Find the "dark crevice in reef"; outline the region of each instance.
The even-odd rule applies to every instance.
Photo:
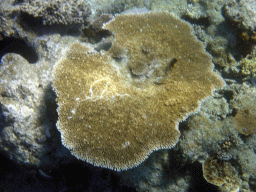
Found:
[[[162,185],[164,185],[164,183],[169,183],[171,179],[172,181],[177,180],[175,179],[181,177],[185,179],[190,177],[189,181],[185,181],[189,183],[189,187],[188,192],[197,192],[201,191],[214,192],[218,192],[218,187],[214,185],[209,183],[204,179],[203,175],[202,164],[198,162],[182,164],[182,155],[180,152],[171,150],[169,156],[170,160],[168,165],[169,166],[164,168],[165,172]],[[167,182],[164,180],[168,180]]]
[[[82,35],[83,41],[89,42],[94,44],[99,42],[104,38],[106,38],[110,36],[111,34],[111,32],[107,30],[98,30],[98,31],[89,26],[90,27],[84,27],[82,30]]]
[[[43,25],[43,20],[40,18],[36,18],[31,15],[28,15],[30,14],[24,12],[20,12],[20,13],[17,18],[17,23],[18,23],[22,26],[24,30],[28,30],[30,29],[34,30],[38,28]]]
[[[188,169],[192,177],[192,181],[189,190],[189,192],[207,191],[208,192],[218,192],[218,190],[217,186],[214,185],[209,183],[205,180],[203,176],[202,165],[198,162],[195,163],[187,165],[187,169]]]
[[[231,91],[228,90],[226,91],[224,91],[223,94],[224,98],[225,98],[229,104],[230,100],[232,100],[234,97],[234,92],[230,90]]]
[[[203,26],[206,28],[210,26],[210,21],[208,17],[202,17],[198,19],[190,18],[189,16],[185,15],[181,17],[183,19],[189,22],[189,23],[198,25]]]
[[[24,40],[15,38],[5,38],[1,41],[0,42],[0,61],[4,55],[8,53],[16,53],[20,55],[26,59],[29,63],[33,63],[37,62],[38,58],[38,56],[36,52],[32,47],[28,46],[26,42]]]
[[[18,5],[24,2],[24,0],[15,0],[12,4],[13,6]]]
[[[184,131],[186,131],[190,129],[187,124],[187,120],[193,115],[189,116],[185,121],[179,123],[179,129],[181,133]]]
[[[3,109],[1,108],[3,108],[1,102],[0,103],[0,132],[4,126],[6,122],[6,119],[3,113]]]
[[[98,43],[105,38],[109,37],[112,33],[110,31],[103,28],[104,24],[108,22],[112,19],[113,19],[113,16],[109,14],[103,14],[97,18],[89,24],[88,25],[83,27],[81,31],[82,31],[82,35],[83,41],[89,42],[94,44],[97,43]]]
[[[222,92],[222,93],[224,97],[227,101],[229,103],[233,98],[234,100],[234,92],[230,90],[226,90]],[[237,111],[236,110],[232,110],[231,113],[227,114],[227,117],[231,117],[229,116],[234,117],[236,115]]]
[[[46,86],[48,87],[44,87],[45,90],[43,99],[42,104],[39,108],[41,116],[40,115],[39,120],[41,123],[45,123],[46,122],[55,127],[58,117],[57,110],[56,95],[52,88],[52,87],[50,84]],[[41,86],[43,85],[38,85]]]
[[[24,191],[29,192],[46,192],[54,191],[58,192],[62,191],[69,192],[74,191],[78,192],[93,191],[112,191],[119,192],[123,191],[132,192],[136,192],[135,188],[126,186],[118,175],[118,174],[113,171],[108,170],[91,166],[86,166],[84,162],[75,159],[72,163],[64,164],[60,165],[55,168],[49,170],[42,168],[40,169],[36,167],[26,166],[21,166],[10,160],[4,155],[0,153],[1,164],[0,165],[0,191],[11,191],[20,192]]]
[[[26,31],[34,31],[38,36],[48,34],[54,34],[67,35],[79,36],[81,33],[81,27],[82,25],[87,23],[85,20],[83,24],[68,24],[70,25],[58,24],[44,25],[43,23],[43,19],[39,17],[34,17],[34,16],[24,12],[20,12],[20,13],[17,18],[17,23]]]

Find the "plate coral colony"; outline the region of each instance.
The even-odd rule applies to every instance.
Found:
[[[197,40],[190,24],[166,12],[149,12],[141,14],[128,14],[118,15],[104,26],[105,29],[111,31],[115,38],[109,50],[98,52],[88,45],[75,42],[65,56],[55,65],[53,73],[53,86],[57,94],[58,110],[59,118],[57,124],[58,129],[61,133],[62,143],[78,158],[98,166],[104,167],[119,171],[135,167],[145,160],[153,150],[173,148],[179,140],[180,133],[178,129],[178,123],[199,110],[201,101],[212,95],[213,91],[225,85],[222,77],[213,72],[212,57],[206,52],[202,43]]]

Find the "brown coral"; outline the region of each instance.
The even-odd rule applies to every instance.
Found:
[[[110,47],[109,54],[114,58],[118,58],[116,59],[124,58],[125,56],[126,51],[122,45],[121,47],[118,43],[114,43],[111,48]]]
[[[255,132],[256,132],[256,112],[255,114],[256,109],[255,106],[254,108],[242,110],[238,111],[238,112],[234,118],[233,117],[233,121],[239,133],[247,136]]]
[[[256,72],[256,50],[253,50],[251,54],[248,54],[245,58],[240,61],[242,69],[241,70],[242,74],[245,75],[249,75],[253,77],[255,76]]]
[[[128,67],[129,67],[133,75],[138,75],[136,76],[144,75],[149,71],[149,67],[145,62],[141,61],[132,61],[128,63]]]
[[[179,136],[178,123],[183,120],[189,115],[197,111],[201,100],[212,95],[213,90],[224,85],[223,79],[214,73],[210,55],[206,53],[203,44],[196,39],[189,24],[167,13],[145,13],[147,14],[120,15],[106,25],[105,28],[114,32],[115,38],[113,46],[117,43],[127,50],[127,60],[118,61],[113,59],[110,53],[101,54],[92,50],[88,52],[88,48],[79,44],[74,44],[68,53],[67,58],[62,59],[55,67],[53,73],[53,85],[57,93],[59,119],[57,125],[62,137],[62,142],[75,156],[92,164],[117,170],[123,170],[137,166],[154,150],[173,147],[178,141]],[[128,65],[129,61],[139,61],[147,63],[151,72],[144,78],[134,77]],[[152,43],[150,54],[143,51],[140,45],[146,40]],[[177,59],[174,69],[169,70],[169,64],[173,58]],[[157,84],[159,78],[165,80]]]
[[[240,187],[241,181],[238,176],[238,172],[235,168],[230,162],[218,160],[215,156],[212,156],[205,161],[203,165],[203,175],[206,180],[206,181],[219,187],[221,191],[226,192],[238,192]]]
[[[234,119],[233,117],[233,122],[235,127],[239,133],[247,136],[256,132],[256,98],[255,89],[253,88],[251,89],[247,88],[246,90],[237,95],[233,102],[230,102],[232,107],[232,103],[236,112]]]

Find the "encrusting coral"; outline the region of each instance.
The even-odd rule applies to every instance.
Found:
[[[109,52],[98,53],[88,46],[76,43],[71,47],[66,56],[55,65],[53,73],[53,86],[57,94],[58,110],[59,118],[57,124],[58,129],[61,133],[62,143],[78,158],[98,166],[105,167],[118,171],[127,169],[137,166],[147,158],[149,154],[155,150],[174,147],[178,141],[180,134],[178,127],[179,122],[198,110],[201,101],[207,97],[211,96],[214,89],[221,88],[225,84],[221,77],[213,72],[212,57],[206,52],[202,43],[197,40],[190,25],[186,22],[166,12],[118,15],[103,27],[113,32],[115,39],[112,46],[116,44],[125,50],[125,58],[117,59]],[[131,65],[136,62],[143,63],[144,69],[135,69],[137,65]],[[133,75],[134,71],[139,71],[138,75]]]
[[[220,191],[227,192],[238,192],[240,187],[241,181],[238,175],[238,171],[235,168],[230,162],[218,160],[216,157],[212,156],[205,161],[203,165],[203,175],[207,182],[211,183],[219,187]]]
[[[233,121],[239,133],[247,136],[255,132],[256,132],[256,105],[254,104],[251,108],[243,109],[245,110],[240,110],[233,119]]]
[[[247,136],[251,135],[256,132],[256,99],[255,88],[252,88],[240,93],[234,100],[231,105],[232,106],[234,107],[236,113],[233,119],[233,122],[234,126],[240,134]]]

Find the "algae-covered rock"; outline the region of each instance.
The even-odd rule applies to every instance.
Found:
[[[48,168],[52,167],[58,163],[62,156],[67,154],[67,150],[62,146],[60,141],[58,141],[59,135],[55,125],[57,119],[56,106],[55,100],[56,96],[51,86],[51,80],[53,63],[60,57],[61,53],[69,43],[74,42],[74,38],[66,37],[62,38],[58,35],[50,35],[46,38],[45,36],[37,38],[34,42],[35,48],[40,53],[39,60],[35,63],[31,64],[19,54],[11,53],[5,54],[2,58],[0,64],[0,122],[0,149],[6,156],[19,164],[36,167],[40,167],[47,166]],[[64,159],[68,159],[67,155]]]
[[[51,128],[54,127],[54,119],[53,114],[47,114],[49,109],[49,104],[54,105],[54,93],[49,91],[49,86],[47,89],[47,84],[37,75],[44,67],[41,68],[37,66],[29,64],[24,58],[17,54],[6,54],[2,59],[0,67],[0,100],[5,118],[8,119],[1,130],[0,143],[0,148],[6,152],[8,157],[19,163],[25,163],[30,165],[39,166],[43,160],[43,156],[49,149],[46,143],[51,135]],[[48,89],[47,93],[43,92]]]

